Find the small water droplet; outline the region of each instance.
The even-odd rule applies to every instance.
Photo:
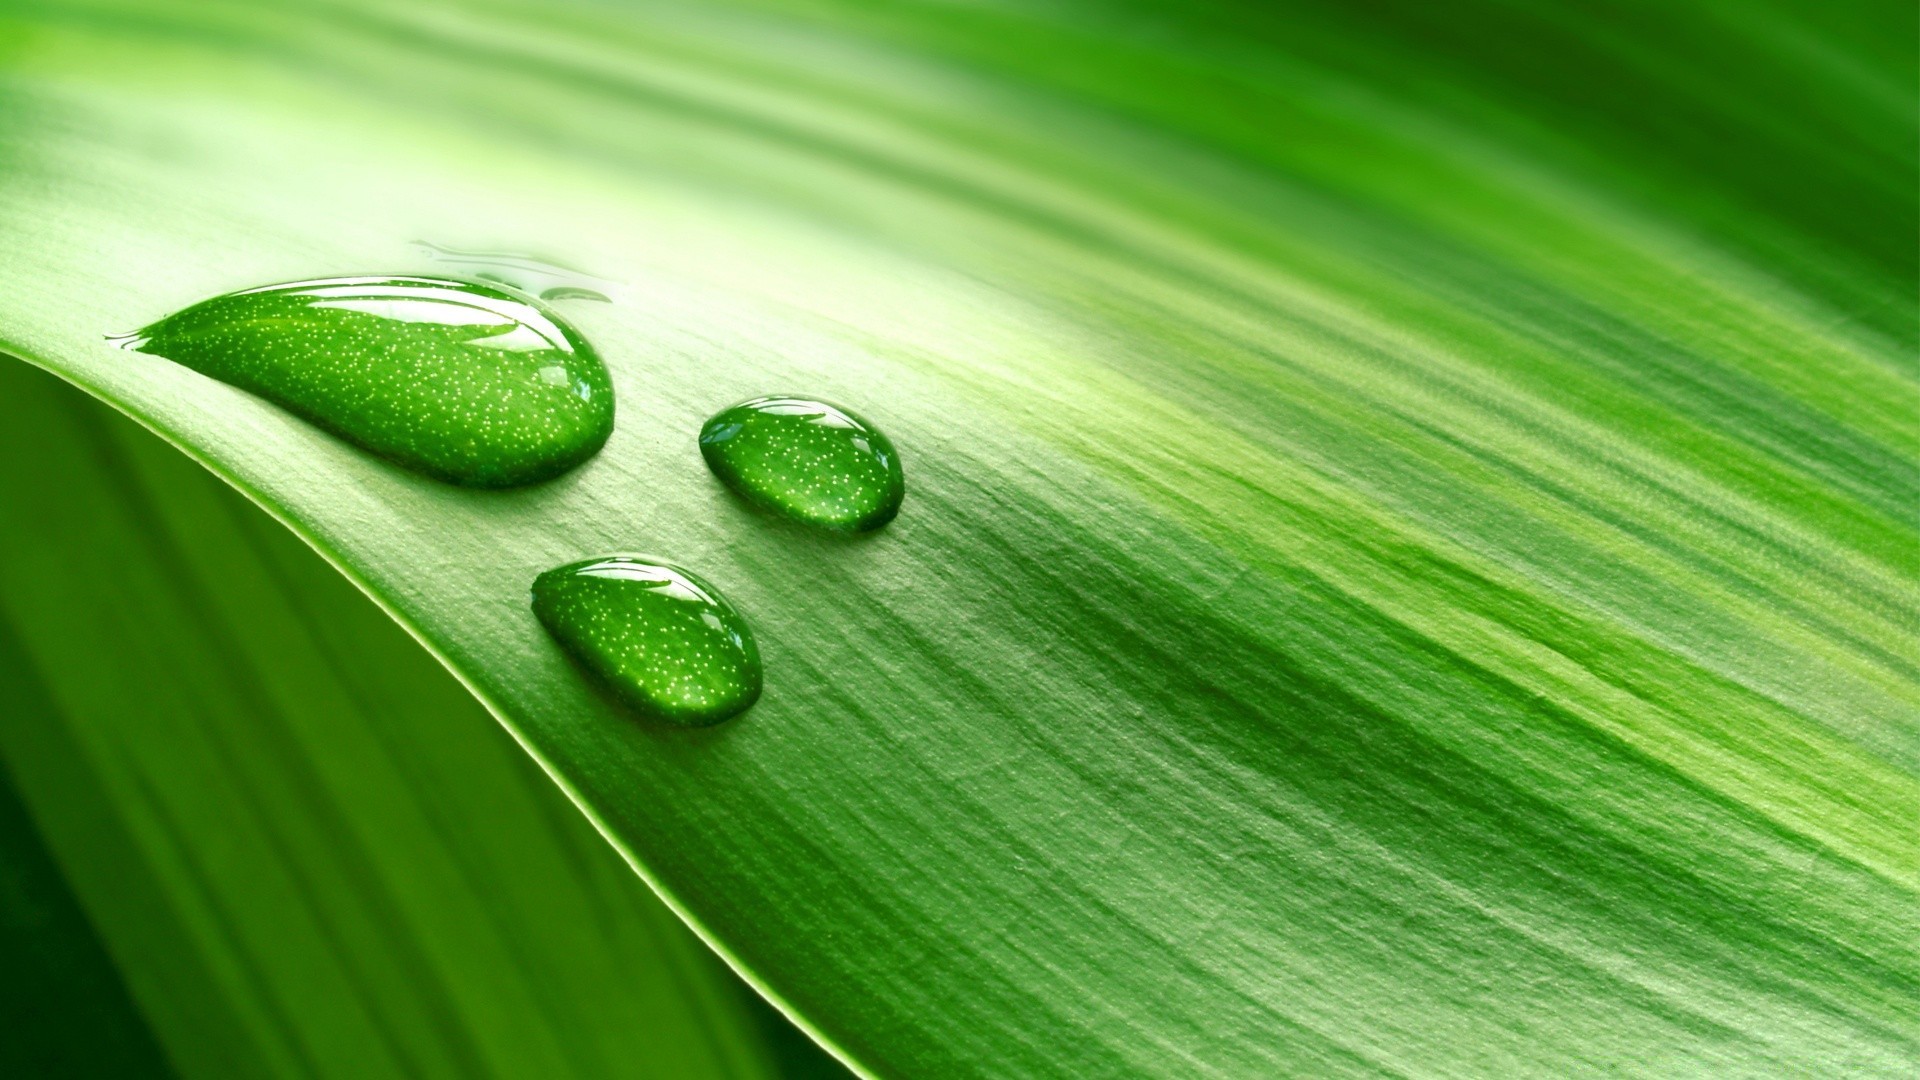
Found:
[[[760,657],[745,619],[711,585],[687,571],[642,556],[616,555],[569,564],[540,574],[532,588],[532,610],[553,637],[584,667],[629,705],[650,718],[684,727],[713,726],[748,709],[761,694],[762,676]]]
[[[415,241],[418,248],[427,259],[459,267],[453,272],[487,281],[497,282],[548,301],[575,299],[608,302],[614,283],[550,259],[519,252],[466,250],[444,246],[425,241]]]
[[[901,462],[889,439],[869,423],[841,407],[811,399],[775,396],[754,399],[726,409],[706,422],[699,437],[702,453],[713,472],[727,485],[754,504],[791,519],[834,531],[863,532],[881,528],[896,516],[905,491]]]
[[[163,357],[271,401],[373,453],[436,478],[471,487],[504,488],[547,480],[580,464],[599,450],[613,430],[614,406],[609,374],[594,350],[571,326],[536,301],[492,286],[438,278],[398,276],[320,279],[245,290],[202,301],[119,340],[123,347]]]
[[[608,296],[598,291],[576,286],[555,286],[540,290],[539,295],[542,300],[553,301],[568,299],[580,299],[606,303],[611,301]]]

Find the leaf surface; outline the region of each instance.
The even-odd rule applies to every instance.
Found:
[[[696,929],[841,1054],[878,1075],[1776,1075],[1784,1070],[1893,1076],[1919,1051],[1920,651],[1916,646],[1913,12],[1866,4],[1398,5],[768,3],[716,5],[312,4],[272,16],[247,6],[17,7],[0,112],[0,339],[170,438],[298,531],[446,662]],[[605,278],[612,303],[567,308],[612,369],[619,423],[601,456],[550,485],[503,494],[459,491],[391,469],[243,394],[101,340],[224,290],[324,275],[434,271],[415,242],[540,253]],[[643,551],[698,571],[748,613],[767,664],[766,694],[748,716],[710,732],[640,725],[586,685],[530,616],[526,585],[549,566],[616,551]],[[745,509],[703,469],[694,436],[718,408],[771,392],[840,401],[887,431],[905,460],[909,494],[896,522],[862,541],[811,536]]]

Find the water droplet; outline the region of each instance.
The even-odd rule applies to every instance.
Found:
[[[579,299],[600,302],[610,302],[610,298],[601,292],[583,287],[562,285],[546,287],[537,294],[542,300],[553,301],[568,299]]]
[[[718,478],[751,502],[790,519],[835,531],[862,532],[880,528],[896,516],[905,491],[901,462],[890,441],[869,423],[839,406],[811,399],[777,396],[753,399],[725,410],[706,421],[699,438],[703,456]]]
[[[535,300],[492,286],[436,278],[397,276],[324,279],[261,287],[207,299],[119,340],[123,347],[164,357],[269,400],[373,453],[436,478],[471,487],[504,488],[547,480],[578,465],[602,448],[613,427],[614,401],[608,373],[592,347],[568,324]]]
[[[614,282],[584,272],[554,260],[519,252],[466,250],[439,245],[426,241],[415,241],[421,254],[433,261],[459,267],[453,272],[480,280],[498,282],[548,301],[574,299],[610,302],[609,292],[616,286]]]
[[[696,727],[717,724],[748,709],[761,693],[762,675],[758,651],[744,618],[709,584],[689,572],[640,556],[616,555],[566,565],[540,574],[532,587],[532,607],[539,620],[573,657],[631,706],[648,717],[679,726]]]

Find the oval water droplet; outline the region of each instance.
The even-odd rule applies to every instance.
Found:
[[[747,401],[715,414],[702,428],[699,443],[707,464],[723,482],[754,504],[791,519],[834,531],[863,532],[881,528],[896,516],[905,491],[900,458],[889,440],[871,424],[841,407],[813,399],[772,395]]]
[[[539,575],[532,588],[532,609],[548,631],[576,660],[623,700],[645,716],[679,726],[696,727],[719,723],[748,709],[757,699],[763,686],[760,658],[747,622],[711,585],[687,571],[640,556],[616,555],[565,565]]]
[[[269,400],[373,453],[446,482],[481,488],[511,487],[547,480],[580,464],[599,450],[613,430],[614,402],[608,371],[590,345],[567,323],[535,300],[492,286],[439,278],[395,276],[323,279],[274,285],[230,293],[190,306],[125,338],[125,347],[166,358]]]

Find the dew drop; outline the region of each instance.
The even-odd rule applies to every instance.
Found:
[[[710,585],[690,572],[640,556],[616,555],[565,565],[539,575],[532,588],[533,613],[570,655],[627,704],[649,718],[683,727],[713,726],[748,709],[761,694],[762,674],[759,655],[746,620]]]
[[[714,473],[733,490],[756,505],[790,519],[829,530],[859,533],[878,529],[895,518],[905,491],[900,458],[888,438],[870,424],[842,407],[812,399],[776,396],[752,399],[718,413],[704,424],[699,440],[703,456]]]
[[[395,276],[322,279],[261,287],[205,300],[115,341],[127,349],[157,355],[267,399],[362,448],[408,468],[456,484],[481,488],[513,487],[550,479],[584,462],[599,450],[613,430],[614,402],[608,371],[590,345],[566,322],[538,301],[502,288],[442,278]]]

